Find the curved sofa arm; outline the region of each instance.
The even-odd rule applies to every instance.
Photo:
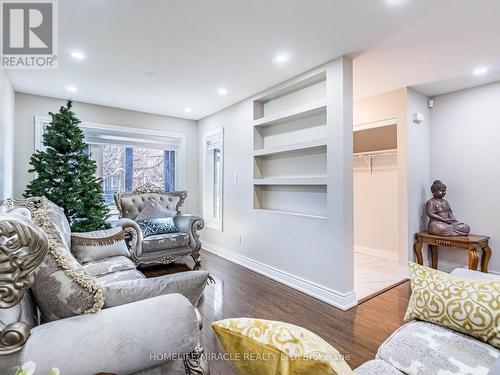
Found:
[[[49,250],[48,239],[42,229],[30,223],[28,210],[28,217],[24,212],[18,213],[0,213],[0,319],[0,357],[20,351],[29,337],[31,325],[25,320],[20,312],[24,309],[20,306],[26,301],[25,297],[34,280],[33,273],[43,261]]]
[[[200,251],[201,247],[200,235],[199,235],[198,231],[204,228],[204,221],[202,217],[196,215],[188,214],[179,214],[181,215],[176,215],[173,219],[176,227],[179,231],[188,234],[190,238],[189,246],[195,251]]]
[[[101,373],[130,374],[164,364],[168,354],[180,355],[189,353],[195,349],[199,341],[198,319],[194,308],[186,298],[179,294],[170,294],[133,303],[102,310],[97,313],[77,316],[44,324],[34,328],[25,346],[12,362],[20,364],[32,361],[36,364],[36,373],[48,374],[51,368],[58,368],[61,374],[83,375]]]
[[[181,272],[174,274],[161,276],[145,279],[139,279],[111,282],[104,285],[105,307],[112,307],[162,295],[174,293],[179,293],[188,298],[192,305],[196,306],[206,286],[209,275],[207,271],[200,271]]]
[[[121,218],[114,223],[114,227],[122,227],[123,230],[127,239],[127,244],[131,258],[135,261],[142,252],[142,245],[143,237],[142,232],[138,224],[134,221],[130,219],[126,218]]]

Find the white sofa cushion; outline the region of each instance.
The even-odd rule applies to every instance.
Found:
[[[450,273],[453,275],[459,277],[464,277],[483,280],[500,280],[500,275],[493,274],[476,271],[463,268],[456,268]]]
[[[77,316],[41,325],[34,328],[23,350],[10,356],[4,356],[0,362],[0,373],[4,374],[11,373],[14,366],[31,361],[36,364],[36,374],[48,374],[52,367],[57,367],[62,375],[84,375],[100,373],[130,374],[168,363],[168,353],[182,365],[181,354],[192,352],[199,340],[198,321],[195,310],[187,299],[179,294],[169,294],[103,310],[95,314]]]
[[[382,344],[377,353],[376,358],[383,360],[408,375],[434,375],[443,374],[466,375],[486,375],[496,359],[500,356],[500,351],[492,346],[473,338],[430,323],[419,321],[414,321],[402,326]]]
[[[111,257],[92,262],[87,263],[82,266],[86,272],[95,277],[99,277],[113,273],[129,270],[136,270],[135,264],[129,259],[123,256],[118,256],[114,257]]]
[[[123,281],[109,282],[104,285],[105,307],[111,307],[133,302],[161,295],[175,293],[180,293],[190,300],[194,307],[196,306],[203,292],[207,282],[209,274],[207,271],[195,271],[181,272],[173,274],[160,276],[147,279],[138,279],[127,281]]]
[[[355,375],[405,375],[403,373],[383,360],[376,359],[367,362],[362,365],[354,370]]]
[[[149,253],[168,249],[172,249],[189,245],[189,235],[185,233],[179,232],[171,233],[154,235],[144,238],[142,245],[142,249],[143,253]]]
[[[119,281],[142,280],[147,278],[141,272],[136,269],[129,269],[131,270],[120,271],[97,277],[98,282],[104,285],[115,282]]]

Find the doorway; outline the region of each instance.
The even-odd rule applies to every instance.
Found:
[[[399,244],[399,207],[398,118],[367,123],[356,124],[353,129],[353,202],[354,224],[354,281],[357,298],[362,301],[376,295],[390,287],[398,284],[406,278],[399,272],[398,252]]]

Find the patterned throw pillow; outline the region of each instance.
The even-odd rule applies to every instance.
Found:
[[[418,319],[439,325],[474,337],[495,347],[500,349],[500,280],[483,280],[460,277],[455,276],[416,264],[410,263],[412,293],[405,316],[405,320]]]
[[[128,256],[128,249],[126,245],[124,233],[121,227],[118,227],[107,230],[103,230],[81,233],[71,233],[71,251],[77,260],[81,263],[85,263],[115,256]]]
[[[164,218],[176,216],[176,212],[168,209],[160,203],[161,202],[154,198],[150,198],[146,203],[143,209],[135,219],[137,221],[141,221],[149,219]]]
[[[244,318],[226,319],[211,324],[220,341],[241,375],[251,375],[255,374],[266,375],[310,374],[335,375],[354,374],[339,352],[317,335],[301,327],[285,323],[259,319]]]
[[[172,216],[167,218],[163,218],[149,219],[138,221],[136,222],[140,227],[144,237],[160,234],[176,233],[178,230],[175,225]]]

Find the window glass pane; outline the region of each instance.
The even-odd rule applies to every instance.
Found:
[[[213,218],[217,220],[221,218],[221,190],[222,186],[221,175],[221,153],[220,149],[216,148],[213,151],[213,214]]]
[[[121,192],[125,191],[125,147],[116,145],[100,145],[97,148],[92,146],[92,158],[98,163],[98,173],[100,169],[100,175],[102,178],[104,198],[107,203],[113,204],[113,194],[116,192]],[[103,153],[100,156],[99,153]]]
[[[134,148],[133,165],[133,181],[134,189],[146,183],[151,183],[160,187],[164,188],[164,151],[162,150],[141,148]]]
[[[203,215],[206,219],[206,225],[211,228],[217,229],[222,231],[223,217],[223,136],[222,129],[217,129],[207,132],[203,136],[203,186],[202,192],[203,206]]]
[[[121,145],[106,144],[102,145],[90,144],[88,149],[92,159],[96,161],[97,167],[96,176],[102,178],[103,193],[105,201],[110,205],[114,205],[113,193],[118,192],[129,192],[138,187],[147,183],[151,183],[169,191],[175,190],[175,151],[166,151],[157,149],[137,148],[126,147]]]

